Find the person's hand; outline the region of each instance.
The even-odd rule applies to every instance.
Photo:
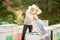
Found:
[[[34,20],[38,20],[34,17],[33,18]]]

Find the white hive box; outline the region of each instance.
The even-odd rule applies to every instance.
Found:
[[[13,33],[17,33],[15,32],[18,29],[18,26],[14,24],[4,24],[4,25],[0,25],[0,40],[6,40],[7,36],[12,36],[13,35]],[[19,32],[17,31],[17,32]]]
[[[33,35],[29,34],[27,35],[26,36],[26,40],[40,40],[40,36],[38,35]]]

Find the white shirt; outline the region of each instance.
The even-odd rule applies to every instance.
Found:
[[[28,9],[26,12],[26,14],[24,22],[25,25],[32,25],[32,22],[36,19],[38,19],[37,15],[32,15]]]

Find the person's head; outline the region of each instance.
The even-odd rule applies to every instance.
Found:
[[[37,10],[37,6],[34,4],[33,4],[30,9],[31,14],[35,14]]]
[[[41,12],[41,11],[38,6],[37,6],[34,4],[30,6],[29,5],[28,10],[29,12],[34,15],[35,14],[40,14]]]

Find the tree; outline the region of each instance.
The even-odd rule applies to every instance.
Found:
[[[60,21],[59,22],[60,18],[59,19],[60,15],[60,0],[37,0],[39,1],[35,0],[0,0],[0,2],[4,2],[3,3],[7,8],[7,9],[15,15],[19,25],[22,19],[23,20],[23,18],[22,14],[25,13],[25,12],[27,9],[29,5],[35,4],[40,7],[40,8],[43,12],[40,16],[39,14],[39,18],[44,19],[45,19],[49,20],[50,24],[59,23]],[[22,22],[23,22],[23,21],[22,21]]]
[[[20,4],[20,0],[4,0],[3,3],[4,6],[8,8],[6,9],[8,10],[14,14],[17,20],[18,24],[20,24],[20,21],[21,23],[23,19],[22,14],[22,10]]]
[[[22,15],[23,13],[25,13],[25,10],[28,8],[29,5],[31,5],[31,4],[37,4],[37,2],[40,2],[40,0],[37,1],[35,0],[3,0],[2,2],[3,2],[4,6],[6,6],[9,11],[11,11],[13,14],[15,14],[18,24],[20,24],[21,22],[23,22],[23,19],[24,19]],[[35,3],[36,2],[36,3]]]

